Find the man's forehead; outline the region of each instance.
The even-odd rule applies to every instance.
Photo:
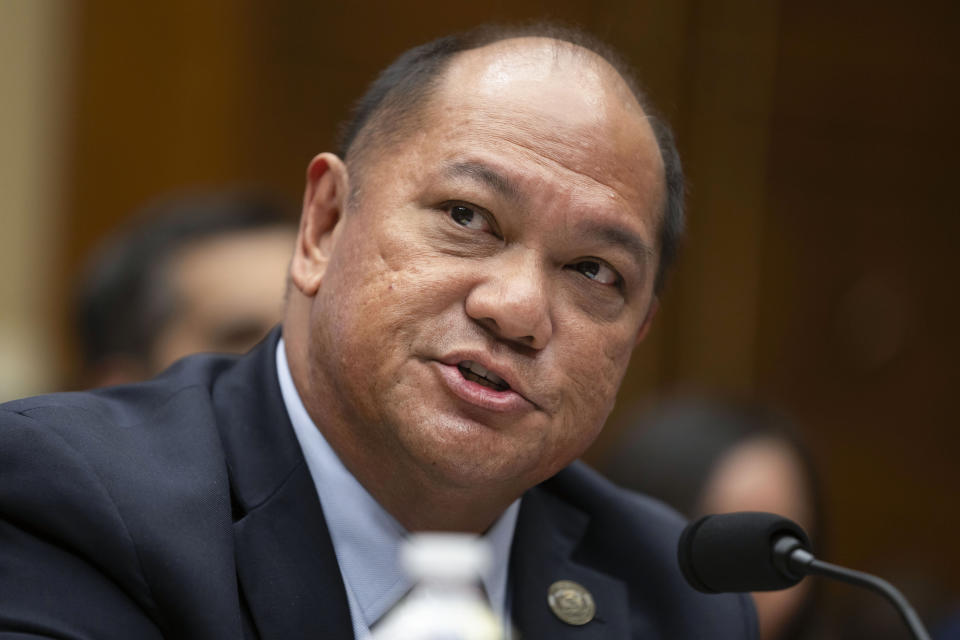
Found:
[[[495,95],[500,91],[521,86],[542,86],[559,77],[575,78],[577,91],[586,98],[596,99],[600,96],[616,97],[621,105],[634,109],[639,116],[643,111],[629,85],[615,68],[601,56],[590,50],[570,42],[546,37],[517,37],[502,40],[458,54],[451,62],[444,79],[446,86],[467,85],[477,90]]]
[[[661,164],[659,147],[646,115],[630,87],[616,69],[598,54],[568,42],[542,37],[524,37],[504,40],[459,54],[449,66],[438,89],[431,98],[432,122],[437,125],[444,121],[458,128],[490,126],[508,130],[514,125],[541,128],[541,133],[566,141],[585,135],[595,153],[605,146],[618,147],[617,154],[627,165]]]
[[[636,99],[618,72],[597,54],[572,44],[547,38],[515,38],[465,52],[451,66],[431,102],[431,135],[430,151],[459,156],[472,150],[499,148],[504,143],[529,149],[536,160],[552,163],[597,182],[633,204],[655,211],[654,218],[659,218],[663,186],[663,166],[656,137]]]

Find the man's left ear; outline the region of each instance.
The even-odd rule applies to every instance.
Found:
[[[309,297],[315,295],[319,288],[333,251],[336,235],[348,197],[348,176],[345,164],[335,154],[323,153],[313,158],[307,170],[303,208],[298,236],[290,269],[291,280],[300,292]]]
[[[650,329],[653,320],[659,308],[659,299],[656,297],[652,297],[647,313],[641,326],[637,334],[635,344],[638,344],[645,339]]]

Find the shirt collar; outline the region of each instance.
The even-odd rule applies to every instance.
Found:
[[[322,506],[342,575],[352,607],[356,605],[359,611],[351,611],[355,627],[360,620],[368,628],[398,601],[413,585],[400,566],[398,551],[408,531],[379,504],[342,463],[307,413],[292,379],[285,353],[283,338],[277,344],[276,364],[283,400],[315,485]],[[483,582],[495,613],[503,620],[509,619],[507,584],[509,558],[520,502],[519,497],[505,511],[484,536],[493,551],[493,563]]]

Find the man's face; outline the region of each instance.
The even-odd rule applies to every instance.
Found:
[[[633,348],[650,315],[657,258],[655,238],[664,196],[662,164],[653,133],[613,70],[555,52],[549,40],[533,39],[504,42],[458,56],[424,114],[422,130],[374,154],[364,165],[359,194],[345,210],[329,240],[329,260],[311,309],[307,403],[318,422],[335,415],[350,427],[353,451],[408,468],[451,486],[525,488],[545,479],[577,457],[594,439],[609,412]]]
[[[197,352],[243,353],[257,343],[282,318],[283,277],[289,263],[294,237],[293,231],[285,226],[232,232],[192,243],[172,258],[165,274],[168,286],[172,289],[176,310],[172,319],[156,337],[152,352],[152,363],[155,374],[179,358]]]

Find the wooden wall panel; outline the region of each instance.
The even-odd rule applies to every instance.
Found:
[[[899,3],[835,3],[826,1],[783,4],[769,173],[768,214],[765,227],[758,359],[759,389],[798,414],[809,429],[824,467],[834,556],[837,560],[904,579],[928,589],[960,593],[960,556],[954,543],[960,524],[955,458],[960,446],[953,397],[960,346],[955,327],[958,320],[956,252],[960,214],[955,198],[960,101],[955,79],[960,53],[956,37],[960,16],[957,3],[925,2],[909,8]]]
[[[79,48],[76,78],[77,94],[72,144],[74,156],[70,188],[72,209],[67,228],[67,261],[72,264],[91,242],[136,207],[165,190],[236,180],[245,160],[248,135],[241,126],[245,105],[242,99],[244,80],[241,19],[228,1],[195,3],[183,0],[161,3],[133,3],[109,0],[85,2],[79,12]]]

